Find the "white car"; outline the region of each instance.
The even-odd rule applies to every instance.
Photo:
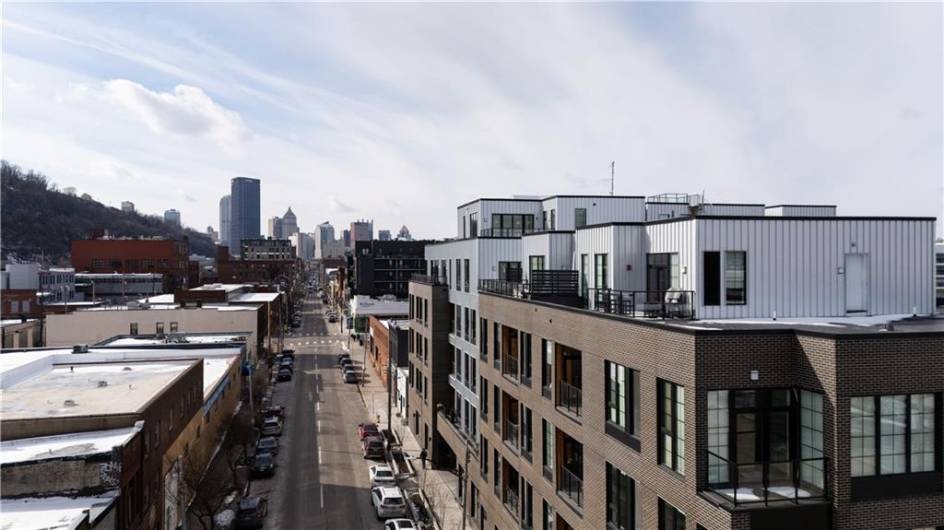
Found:
[[[391,468],[387,465],[380,464],[378,465],[369,466],[370,483],[371,487],[382,486],[396,486],[396,477]]]
[[[376,512],[377,519],[398,518],[402,518],[406,516],[408,510],[405,499],[401,490],[397,487],[376,487],[371,490],[371,500]]]
[[[384,526],[384,530],[413,530],[417,528],[414,524],[412,520],[399,518],[397,519],[392,519],[387,521]]]

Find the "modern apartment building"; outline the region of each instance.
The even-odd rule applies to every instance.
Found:
[[[409,280],[414,273],[422,274],[426,272],[426,262],[423,256],[426,242],[418,241],[391,241],[373,240],[369,241],[356,241],[353,258],[355,272],[353,290],[353,294],[378,297],[385,295],[392,295],[398,298],[407,298]]]
[[[936,300],[937,309],[939,313],[944,313],[944,242],[938,242],[935,246],[935,278]]]
[[[460,468],[467,512],[477,528],[761,529],[784,528],[932,528],[944,525],[941,406],[944,389],[944,321],[927,318],[936,308],[932,280],[934,219],[837,217],[833,206],[703,204],[699,197],[665,195],[652,198],[559,196],[540,199],[482,199],[459,207],[457,240],[427,246],[428,273],[411,281],[410,426],[427,445],[436,465]],[[425,340],[442,334],[447,336],[427,349]],[[446,361],[447,374],[435,370]]]
[[[256,239],[260,237],[260,179],[244,177],[236,177],[231,180],[229,243],[230,253],[237,254],[241,251],[241,243],[243,239]]]

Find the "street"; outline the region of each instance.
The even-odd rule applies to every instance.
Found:
[[[292,381],[277,383],[273,395],[273,403],[286,406],[286,415],[276,473],[273,478],[253,481],[252,494],[265,496],[269,499],[270,509],[264,528],[298,529],[309,528],[352,529],[382,528],[382,523],[376,520],[369,496],[368,466],[373,462],[362,457],[356,430],[358,422],[368,421],[368,413],[355,385],[342,383],[337,364],[337,355],[342,352],[342,336],[338,334],[338,324],[325,321],[320,299],[309,297],[304,303],[301,326],[286,338],[286,347],[296,351],[295,371]]]

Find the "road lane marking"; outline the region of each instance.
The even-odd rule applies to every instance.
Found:
[[[320,485],[320,507],[323,508],[324,508],[324,492],[323,485]]]
[[[320,401],[319,401],[317,402],[316,403],[316,411],[320,412]]]
[[[317,430],[320,434],[321,430],[321,421],[319,420],[317,420]]]
[[[320,446],[318,449],[317,460],[317,462],[319,465],[322,461],[322,450]]]

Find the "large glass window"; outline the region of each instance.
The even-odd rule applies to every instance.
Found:
[[[470,237],[478,237],[478,212],[472,212],[469,216],[470,233]]]
[[[800,390],[800,454],[801,462],[800,469],[801,479],[805,482],[811,483],[822,488],[824,484],[823,437],[823,398],[821,394],[804,390]]]
[[[495,237],[517,237],[534,231],[534,218],[533,214],[492,214],[492,224],[491,235]]]
[[[686,525],[685,518],[685,514],[660,498],[659,501],[659,530],[685,530]]]
[[[541,364],[541,374],[542,394],[546,399],[551,399],[551,390],[553,386],[553,373],[554,351],[554,342],[542,338],[542,344],[541,355],[542,359]]]
[[[711,391],[707,393],[708,417],[708,475],[710,484],[724,483],[729,480],[728,466],[726,461],[729,460],[729,409],[728,405],[729,391],[724,390],[720,391]]]
[[[681,474],[685,473],[685,424],[684,413],[685,402],[684,387],[661,379],[658,381],[659,397],[658,425],[659,433],[659,463]]]
[[[587,208],[575,208],[574,214],[575,220],[575,227],[579,228],[587,225]]]
[[[464,289],[466,293],[470,291],[470,259],[463,259],[464,266]]]
[[[725,300],[727,304],[746,304],[746,252],[742,251],[727,251],[725,254]]]
[[[555,430],[553,424],[542,418],[542,464],[544,468],[545,477],[550,478],[554,476],[553,472],[554,468],[555,454],[554,450]]]
[[[534,255],[529,257],[529,273],[538,270],[545,270],[545,257],[542,255]]]
[[[517,261],[513,262],[505,261],[501,261],[498,265],[498,279],[513,282],[520,282],[522,278],[521,267],[521,263]]]
[[[607,524],[609,528],[617,530],[635,530],[635,499],[634,482],[631,477],[607,462],[606,468]]]
[[[596,289],[608,289],[607,270],[607,262],[608,254],[594,254],[595,274],[595,278],[594,280]]]
[[[532,375],[532,335],[524,332],[519,332],[520,348],[520,381],[524,384],[530,386]]]
[[[913,394],[909,395],[895,395],[854,397],[850,399],[850,455],[852,476],[867,476],[932,471],[936,470],[935,441],[939,427],[935,415],[936,394]]]
[[[633,435],[638,434],[639,380],[639,372],[610,361],[605,361],[606,420],[609,426],[616,429],[622,433]]]
[[[647,255],[647,290],[652,292],[654,297],[660,300],[663,293],[673,288],[678,288],[680,285],[679,263],[678,254],[674,253],[656,253]]]

